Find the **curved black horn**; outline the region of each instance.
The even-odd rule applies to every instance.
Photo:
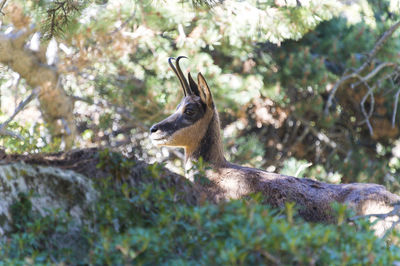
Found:
[[[184,58],[188,59],[187,58],[186,56],[178,56],[178,58],[176,60],[176,71],[177,69],[179,79],[181,80],[186,91],[188,95],[194,94],[193,93],[190,88],[188,83],[180,67],[179,63],[180,59]]]
[[[177,70],[174,65],[173,66],[172,60],[176,60],[175,59],[174,57],[169,57],[168,62],[170,66],[174,72],[177,76],[179,80],[184,93],[184,96],[188,96],[186,95],[188,94],[185,88],[184,83],[181,79],[178,72],[177,71]]]
[[[168,60],[170,66],[174,72],[177,76],[179,80],[185,96],[193,94],[192,90],[191,90],[185,77],[183,74],[181,69],[179,65],[179,60],[183,58],[188,58],[184,56],[180,56],[176,59],[174,57],[170,57]],[[173,65],[172,60],[176,60],[176,68],[174,65]]]

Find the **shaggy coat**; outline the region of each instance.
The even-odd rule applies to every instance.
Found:
[[[305,178],[299,178],[272,173],[258,169],[240,166],[228,162],[224,157],[220,131],[220,122],[218,113],[214,103],[210,89],[201,73],[198,74],[198,81],[196,85],[189,73],[189,83],[184,76],[179,66],[179,60],[184,57],[177,57],[176,68],[172,63],[173,57],[169,61],[171,67],[177,75],[182,86],[185,96],[173,114],[164,120],[152,126],[150,137],[156,145],[183,147],[185,151],[185,165],[187,172],[187,177],[193,180],[193,167],[200,158],[210,167],[204,174],[209,181],[201,184],[209,197],[215,201],[243,198],[255,193],[261,193],[266,203],[276,207],[283,207],[286,202],[295,202],[299,208],[300,215],[308,221],[333,222],[335,218],[332,211],[331,205],[335,202],[346,204],[360,215],[388,213],[394,209],[394,205],[400,203],[400,197],[387,191],[383,186],[375,184],[363,184],[359,183],[347,184],[329,184]],[[374,227],[380,235],[398,219],[396,215],[378,223]]]

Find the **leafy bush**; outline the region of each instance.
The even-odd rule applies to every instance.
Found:
[[[165,188],[165,180],[160,178],[160,167],[152,164],[143,175],[143,182],[139,182],[133,187],[124,183],[117,185],[110,177],[96,183],[100,196],[93,209],[93,213],[87,214],[87,224],[78,226],[66,215],[58,211],[52,215],[41,217],[30,209],[29,201],[31,196],[23,195],[14,205],[12,214],[16,224],[12,232],[5,237],[0,253],[3,264],[47,263],[90,264],[96,265],[153,264],[286,264],[327,264],[331,265],[354,264],[374,264],[389,265],[400,258],[400,248],[385,240],[377,238],[369,229],[370,223],[365,220],[357,220],[353,226],[343,221],[347,215],[343,207],[336,208],[338,213],[338,224],[315,224],[306,222],[296,216],[292,204],[287,204],[286,210],[278,211],[262,204],[259,196],[255,195],[249,200],[238,200],[217,205],[208,203],[194,204],[176,199],[176,193],[172,186]]]

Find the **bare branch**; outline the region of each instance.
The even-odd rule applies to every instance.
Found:
[[[361,218],[365,218],[376,217],[382,219],[384,219],[388,217],[395,216],[399,216],[400,214],[400,203],[396,203],[391,206],[395,205],[394,206],[393,210],[387,213],[370,214],[366,215],[360,215],[353,217],[349,218],[350,221],[354,221],[359,219]]]
[[[0,135],[5,136],[10,136],[14,138],[17,138],[21,140],[24,140],[24,138],[20,135],[16,133],[9,130],[3,129],[0,130]]]
[[[382,48],[384,44],[387,40],[400,26],[400,21],[399,21],[393,25],[386,31],[385,32],[375,45],[368,55],[368,57],[361,67],[356,70],[356,73],[359,73],[363,71],[368,65],[376,55],[378,51]]]
[[[399,74],[400,73],[395,72],[391,72],[378,80],[377,83],[381,88],[381,84],[383,84],[383,82],[389,79],[391,82],[397,78]],[[393,84],[392,88],[383,92],[382,96],[384,97],[385,96],[391,93],[396,90],[396,89]]]
[[[39,88],[35,88],[29,96],[19,104],[12,115],[4,122],[0,125],[0,132],[2,132],[7,125],[14,119],[17,114],[25,108],[27,104],[33,100],[37,96],[39,92]]]
[[[373,70],[364,77],[360,76],[359,73],[355,72],[345,76],[339,80],[331,91],[328,98],[326,106],[325,105],[324,115],[327,115],[329,112],[329,108],[332,104],[333,98],[334,97],[336,92],[340,85],[346,81],[352,78],[358,78],[360,81],[352,86],[353,89],[355,87],[362,83],[366,84],[366,80],[367,81],[372,78],[377,74],[384,68],[390,66],[395,66],[395,64],[390,62],[386,62],[379,65]]]
[[[3,0],[0,5],[0,13],[1,15],[5,15],[3,11],[2,10],[4,7],[7,1],[8,0]]]
[[[338,151],[343,154],[347,154],[346,153],[335,141],[328,137],[325,133],[319,131],[314,127],[316,126],[312,126],[310,122],[300,117],[299,117],[293,116],[302,123],[306,128],[306,130],[308,130],[316,137],[321,141],[327,144],[327,145],[333,149]],[[303,136],[300,137],[304,138]]]
[[[390,228],[387,230],[386,231],[382,238],[384,238],[385,239],[393,230],[394,229],[400,224],[400,217],[398,214],[397,216],[399,217],[397,221],[393,222]]]
[[[398,102],[400,93],[400,89],[396,92],[395,97],[395,99],[393,112],[392,119],[392,128],[394,128],[395,124],[396,115],[398,106]]]
[[[389,229],[385,229],[385,232],[382,238],[386,238],[392,231],[394,229],[400,224],[400,203],[398,202],[392,205],[393,209],[393,210],[387,213],[380,213],[374,214],[360,215],[353,217],[349,218],[348,221],[354,221],[363,218],[370,218],[374,217],[383,221],[387,223],[391,223],[391,225]],[[396,218],[388,219],[386,219],[390,217],[397,217],[397,220]]]
[[[362,81],[362,77],[357,74],[359,73],[353,73],[343,77],[337,82],[333,88],[330,93],[325,107],[324,114],[324,115],[328,115],[330,106],[332,105],[332,102],[337,90],[342,83],[352,78],[358,78]]]
[[[338,88],[346,81],[352,78],[358,77],[362,82],[363,80],[359,74],[364,70],[376,55],[378,51],[382,48],[387,39],[389,38],[400,25],[400,21],[390,27],[382,36],[377,42],[374,47],[370,52],[367,59],[360,68],[359,68],[352,73],[343,77],[336,83],[334,87],[331,91],[328,98],[324,111],[324,115],[328,115],[330,106],[331,107],[333,99]],[[387,66],[393,63],[384,63],[380,65],[364,78],[367,80],[371,78],[379,72],[383,67]]]
[[[386,62],[379,65],[373,70],[364,77],[357,83],[353,85],[352,84],[352,88],[354,88],[361,84],[362,83],[364,83],[372,78],[382,70],[383,68],[391,66],[396,66],[396,64],[390,62]]]
[[[370,88],[366,82],[365,81],[365,85],[368,87],[368,91],[364,96],[360,104],[361,108],[361,110],[365,118],[365,123],[366,121],[371,137],[373,134],[373,129],[369,119],[371,117],[374,107],[374,102],[373,89],[374,87]],[[370,109],[368,113],[366,112],[365,107],[365,103],[369,95],[371,98]]]
[[[136,14],[136,8],[137,6],[135,1],[135,3],[134,10],[132,14],[118,27],[111,32],[110,35],[113,35],[123,29],[129,22],[130,21],[135,18]]]

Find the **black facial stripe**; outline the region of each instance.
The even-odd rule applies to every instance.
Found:
[[[158,126],[160,130],[165,132],[171,135],[177,131],[183,128],[190,126],[194,124],[198,121],[204,116],[204,112],[199,111],[195,111],[195,114],[192,116],[188,116],[183,113],[175,113],[159,123]]]
[[[192,125],[204,117],[207,108],[206,104],[202,102],[199,96],[192,95],[183,98],[183,100],[179,103],[177,107],[176,112],[157,124],[156,125],[159,131],[165,134],[170,136],[176,132],[181,129]],[[188,112],[184,112],[188,109],[191,110]]]

